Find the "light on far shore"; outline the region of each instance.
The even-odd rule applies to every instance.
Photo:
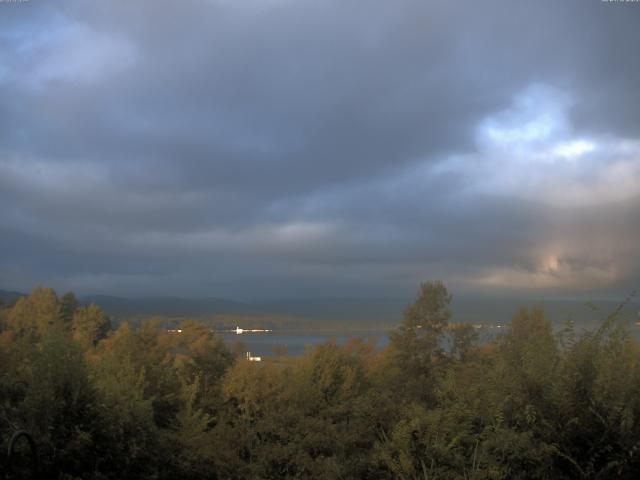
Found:
[[[245,333],[265,333],[273,331],[269,329],[243,329],[238,326],[237,326],[235,330],[229,330],[229,332],[234,332],[239,335]]]

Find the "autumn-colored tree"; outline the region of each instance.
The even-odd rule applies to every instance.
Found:
[[[95,468],[106,478],[112,479],[129,478],[157,478],[159,466],[157,457],[165,453],[161,451],[158,430],[154,422],[153,395],[148,390],[148,385],[145,376],[145,369],[137,368],[128,356],[121,357],[113,350],[102,351],[98,358],[94,358],[92,364],[92,372],[99,401],[95,407],[100,418],[100,430],[97,438],[100,449]]]
[[[190,382],[197,380],[200,384],[198,391],[198,398],[206,397],[233,362],[233,356],[222,340],[220,336],[214,333],[211,328],[201,323],[191,320],[184,320],[180,326],[181,333],[177,337],[177,344],[178,352],[185,355],[182,364],[185,369]]]
[[[54,290],[49,288],[38,287],[33,290],[29,296],[19,298],[15,305],[10,309],[7,315],[7,327],[11,330],[19,337],[26,337],[34,339],[43,336],[51,327],[58,326],[62,326],[62,321],[59,315],[59,307],[57,295]]]
[[[43,466],[48,479],[52,473],[59,472],[75,477],[81,477],[94,470],[95,454],[94,434],[98,429],[98,419],[96,409],[96,397],[80,347],[68,337],[61,327],[47,331],[31,360],[31,365],[24,377],[25,382],[24,399],[20,408],[21,413],[19,421],[37,439],[42,454]]]
[[[72,318],[71,329],[74,340],[78,341],[82,345],[85,350],[95,346],[99,340],[106,338],[107,333],[111,328],[110,318],[105,314],[99,306],[95,304],[90,305],[76,309]]]
[[[98,359],[108,352],[117,358],[131,362],[136,372],[144,371],[146,398],[153,397],[154,419],[157,426],[164,428],[168,427],[175,421],[175,417],[179,409],[179,402],[176,393],[179,389],[180,382],[174,366],[174,355],[172,351],[175,345],[175,340],[161,330],[158,318],[146,322],[137,329],[126,323],[122,324],[113,334],[99,344],[96,354]]]
[[[469,325],[448,324],[450,296],[441,282],[423,283],[415,303],[407,308],[402,325],[392,333],[390,346],[380,350],[359,340],[340,346],[333,341],[310,349],[300,357],[277,356],[258,363],[234,357],[210,327],[192,320],[181,323],[182,333],[167,333],[159,318],[136,327],[125,323],[95,344],[106,318],[98,307],[75,308],[70,329],[53,290],[40,289],[0,311],[5,323],[0,335],[0,437],[24,427],[35,436],[46,478],[197,480],[213,478],[246,479],[329,478],[441,478],[467,480],[494,479],[567,479],[638,478],[640,467],[640,345],[616,310],[597,330],[578,333],[569,325],[559,336],[541,309],[519,310],[501,335],[476,347],[475,330]]]

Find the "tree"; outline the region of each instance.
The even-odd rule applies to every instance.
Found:
[[[403,323],[395,330],[390,333],[390,346],[393,351],[395,359],[403,373],[421,381],[430,376],[432,368],[432,358],[438,351],[438,344],[441,335],[446,328],[451,315],[449,307],[452,298],[444,284],[440,281],[428,281],[421,284],[420,290],[415,302],[405,309]]]
[[[449,329],[451,345],[450,346],[451,350],[450,353],[451,357],[463,362],[464,362],[468,359],[471,349],[475,346],[478,339],[478,335],[473,325],[465,323],[460,324],[451,324]]]
[[[218,467],[221,478],[382,478],[375,469],[371,456],[376,442],[377,407],[366,394],[370,386],[367,380],[366,349],[353,345],[340,347],[331,342],[306,351],[304,356],[286,363],[265,362],[257,365],[252,362],[238,361],[229,371],[223,381],[226,411],[215,429],[214,441],[219,443],[216,448]]]
[[[202,323],[192,320],[184,320],[179,327],[181,331],[176,344],[186,355],[187,359],[183,364],[191,382],[198,376],[200,384],[199,393],[204,396],[225,373],[233,361],[233,356],[224,343],[221,337],[213,332],[211,328]]]
[[[134,367],[136,372],[144,370],[145,388],[145,394],[149,397],[153,396],[154,421],[159,428],[167,428],[172,425],[175,420],[175,416],[180,407],[180,403],[175,394],[180,389],[180,384],[175,367],[174,356],[172,352],[175,342],[171,335],[162,332],[157,319],[147,321],[137,329],[132,328],[127,322],[123,324],[106,339],[98,344],[96,351],[98,358],[108,354],[120,359],[128,359]]]
[[[95,346],[99,340],[105,338],[112,325],[108,317],[98,305],[93,304],[77,309],[73,315],[72,328],[73,338],[81,344],[86,349]]]
[[[26,377],[26,386],[23,403],[20,407],[26,429],[32,433],[37,442],[43,446],[41,459],[48,478],[55,472],[72,475],[68,478],[84,477],[94,469],[95,452],[93,439],[97,425],[95,394],[81,350],[61,328],[55,328],[46,333],[32,357],[32,363]]]
[[[7,315],[7,327],[20,337],[28,337],[35,339],[43,336],[51,327],[62,324],[59,314],[58,298],[54,290],[49,288],[36,287],[29,296],[20,298]]]
[[[440,281],[429,281],[421,283],[421,287],[416,301],[405,309],[403,327],[412,328],[423,329],[423,335],[430,333],[438,334],[446,328],[451,315],[449,307],[452,297],[449,293],[445,285]]]
[[[102,353],[98,361],[93,362],[92,366],[98,398],[97,409],[102,423],[98,440],[99,448],[96,468],[107,478],[113,479],[124,478],[157,478],[157,458],[163,454],[159,449],[158,431],[153,421],[153,397],[146,393],[147,387],[144,369],[136,368],[128,356],[121,357],[116,351],[111,350]]]
[[[505,333],[498,341],[499,351],[499,371],[508,379],[508,383],[514,392],[518,391],[531,402],[541,398],[547,394],[553,380],[552,374],[556,371],[558,359],[558,348],[551,324],[542,309],[536,307],[530,311],[522,308],[518,311],[509,325]]]
[[[59,302],[59,314],[60,318],[66,327],[70,327],[73,319],[74,314],[80,305],[78,300],[73,292],[68,292],[60,297]]]

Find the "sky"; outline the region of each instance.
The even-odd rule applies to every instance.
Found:
[[[26,291],[39,284],[85,294],[205,296],[240,299],[406,296],[428,279],[442,279],[455,295],[539,297],[625,296],[640,284],[640,2],[590,0],[482,1],[394,0],[204,0],[106,2],[25,0],[0,2],[0,288]]]

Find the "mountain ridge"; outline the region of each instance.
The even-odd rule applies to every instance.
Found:
[[[411,299],[388,298],[320,298],[267,300],[251,302],[212,297],[188,298],[175,296],[130,298],[112,295],[95,294],[78,297],[82,305],[96,303],[110,316],[120,318],[139,316],[197,317],[232,316],[257,316],[272,315],[316,321],[339,321],[356,324],[374,323],[397,324],[402,320],[404,308],[411,303]],[[556,326],[571,318],[580,323],[596,323],[619,306],[623,301],[601,300],[592,302],[597,310],[581,300],[479,299],[454,298],[451,307],[453,314],[451,321],[463,323],[482,323],[503,324],[508,323],[518,309],[540,306]],[[17,291],[0,289],[0,298],[6,305],[27,294]],[[624,309],[630,319],[640,319],[640,302],[635,298]]]

